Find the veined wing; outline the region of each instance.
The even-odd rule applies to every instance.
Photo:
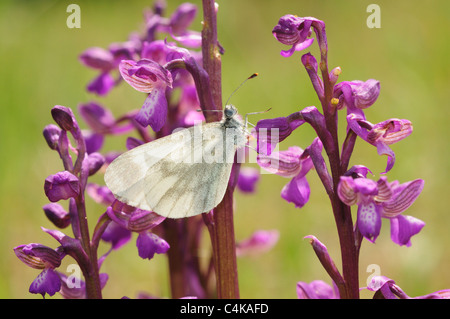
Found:
[[[119,200],[132,206],[147,210],[151,210],[165,217],[178,218],[193,216],[211,210],[222,200],[229,180],[235,152],[230,150],[225,151],[225,132],[222,132],[222,138],[217,136],[224,128],[219,122],[215,122],[185,129],[143,145],[124,153],[111,163],[105,174],[105,183]],[[205,154],[210,154],[216,153],[215,161],[205,161]],[[204,138],[202,133],[206,133],[210,138]],[[204,130],[200,134],[194,130]]]

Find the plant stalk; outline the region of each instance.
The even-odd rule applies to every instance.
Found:
[[[213,216],[214,222],[209,226],[213,250],[213,258],[217,281],[217,297],[221,299],[230,299],[239,298],[236,252],[234,232],[233,213],[233,187],[228,187],[224,197],[222,201],[214,210]],[[222,110],[221,77],[221,61],[217,37],[217,20],[215,2],[212,0],[203,0],[203,17],[202,44],[203,66],[209,77],[210,91],[214,105],[214,109],[218,110]]]

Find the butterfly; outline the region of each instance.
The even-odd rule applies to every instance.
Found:
[[[230,104],[225,107],[221,121],[197,125],[177,131],[169,135],[139,146],[124,153],[114,160],[107,168],[104,178],[107,186],[118,200],[131,206],[146,210],[150,210],[162,216],[170,218],[180,218],[193,216],[209,211],[218,205],[223,199],[228,183],[237,150],[245,146],[248,135],[246,128],[247,124],[247,116],[244,123],[239,119],[236,107]]]

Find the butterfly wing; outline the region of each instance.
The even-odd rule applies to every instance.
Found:
[[[105,183],[119,200],[132,206],[147,210],[151,210],[165,217],[178,218],[193,216],[210,210],[219,204],[225,193],[234,159],[234,152],[223,152],[223,160],[208,163],[202,158],[205,152],[218,149],[218,145],[224,141],[216,137],[205,141],[200,134],[196,134],[195,130],[199,127],[188,128],[130,150],[120,156],[110,164],[105,174]],[[203,132],[221,131],[224,127],[218,122],[202,125]]]

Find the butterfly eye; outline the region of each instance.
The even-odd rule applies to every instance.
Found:
[[[225,107],[224,114],[226,118],[230,118],[234,116],[237,112],[236,108],[232,105],[228,105]]]

